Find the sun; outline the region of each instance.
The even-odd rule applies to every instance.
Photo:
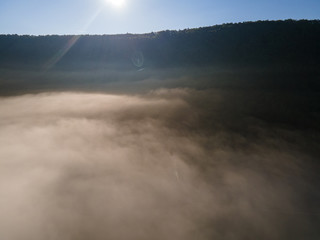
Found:
[[[125,0],[105,0],[114,7],[117,8],[123,8],[125,4]]]

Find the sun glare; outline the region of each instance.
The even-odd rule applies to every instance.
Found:
[[[107,0],[108,3],[112,5],[112,6],[116,8],[120,8],[124,7],[125,3],[125,0]]]

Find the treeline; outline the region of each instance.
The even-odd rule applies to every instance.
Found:
[[[0,68],[64,69],[82,69],[121,68],[125,69],[147,67],[153,68],[172,67],[207,66],[256,67],[301,68],[314,69],[320,67],[320,20],[302,20],[298,21],[288,20],[284,21],[268,21],[248,22],[233,24],[226,24],[194,29],[187,29],[179,31],[164,31],[146,34],[100,35],[59,36],[55,35],[47,36],[36,36],[0,35]]]

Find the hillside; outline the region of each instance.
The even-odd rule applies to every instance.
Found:
[[[233,24],[226,24],[195,29],[187,29],[179,31],[164,31],[146,34],[102,35],[60,36],[34,36],[0,35],[0,68],[44,69],[48,68],[70,70],[88,70],[106,68],[129,69],[135,67],[131,59],[135,57],[143,58],[143,67],[159,68],[168,67],[215,66],[242,67],[246,66],[263,67],[268,66],[285,68],[293,65],[295,66],[312,68],[320,66],[320,20],[309,21],[305,20],[298,21],[288,20],[284,21],[270,21],[248,22]]]
[[[0,95],[25,92],[34,92],[63,89],[93,91],[99,91],[142,92],[161,87],[168,88],[180,87],[202,89],[214,88],[225,89],[245,89],[320,92],[320,20],[309,21],[305,20],[298,21],[287,20],[285,21],[269,21],[249,22],[234,24],[226,24],[195,29],[188,29],[180,31],[167,31],[145,34],[63,36],[30,36],[4,35],[0,36]]]

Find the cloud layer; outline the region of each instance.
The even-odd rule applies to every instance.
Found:
[[[227,96],[221,91],[200,91],[184,89],[160,89],[144,95],[112,95],[92,93],[47,93],[0,98],[0,165],[0,239],[28,240],[53,239],[67,240],[108,239],[274,239],[314,239],[319,235],[319,210],[314,208],[318,195],[315,155],[308,152],[292,139],[303,139],[313,144],[307,133],[274,127],[267,128],[265,123],[251,116],[239,118],[236,103],[231,109],[226,100]]]

